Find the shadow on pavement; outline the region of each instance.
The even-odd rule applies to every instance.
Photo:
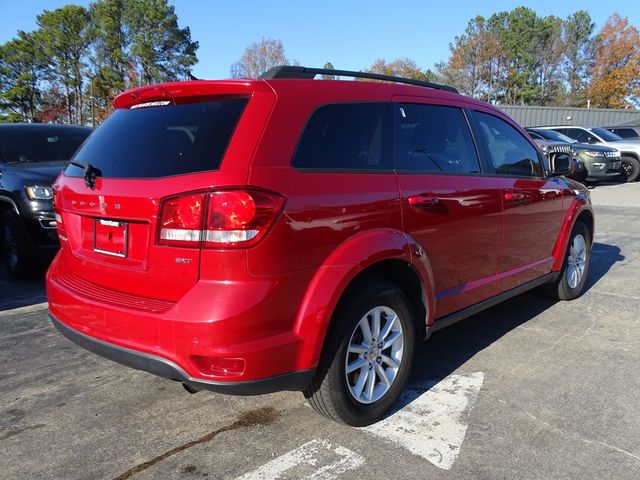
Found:
[[[537,288],[496,306],[481,312],[433,334],[429,340],[417,346],[409,387],[416,384],[425,384],[434,385],[449,375],[475,355],[514,329],[535,317],[556,303]],[[599,243],[594,243],[593,248],[592,263],[585,289],[589,289],[612,268],[615,263],[624,260],[617,246]]]
[[[5,266],[0,261],[0,312],[8,310],[46,302],[45,283],[45,278],[43,273],[36,277],[24,280],[18,280],[11,277],[6,270]]]

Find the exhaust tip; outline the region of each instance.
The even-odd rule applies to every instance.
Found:
[[[198,388],[186,383],[182,383],[182,385],[187,392],[191,394],[195,394],[202,390],[202,388]]]

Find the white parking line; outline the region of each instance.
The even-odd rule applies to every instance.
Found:
[[[282,475],[286,473],[288,478],[312,480],[330,480],[338,478],[344,473],[357,468],[364,464],[365,460],[362,456],[340,445],[334,445],[323,439],[315,439],[274,459],[255,470],[241,476],[236,480],[262,480],[283,478]]]
[[[483,383],[484,377],[483,371],[462,375],[450,375],[436,384],[429,382],[408,388],[400,399],[400,410],[383,420],[364,429],[377,436],[388,440],[412,453],[422,457],[441,469],[450,470],[458,456],[467,430],[467,419]]]

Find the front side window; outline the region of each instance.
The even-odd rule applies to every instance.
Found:
[[[496,173],[500,175],[519,176],[542,176],[543,172],[537,150],[514,128],[506,122],[492,115],[475,111],[475,117],[478,125],[480,141],[484,145],[486,154],[493,164]]]
[[[595,137],[589,132],[585,130],[577,128],[567,128],[565,134],[569,137],[580,143],[593,143]]]
[[[292,161],[292,166],[301,169],[351,170],[391,170],[391,143],[390,139],[391,123],[390,107],[388,103],[341,103],[320,106],[311,116],[301,137]]]
[[[622,137],[607,130],[603,128],[599,127],[590,128],[590,132],[594,135],[598,137],[597,140],[611,142],[618,141],[622,140]]]
[[[480,173],[480,166],[478,158],[465,116],[460,108],[436,105],[416,104],[399,104],[395,106],[397,118],[396,147],[395,166],[400,171],[428,172],[441,173]]]

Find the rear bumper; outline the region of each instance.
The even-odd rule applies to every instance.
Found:
[[[50,314],[49,318],[53,324],[65,337],[81,347],[94,353],[126,366],[153,374],[168,379],[185,383],[194,387],[221,393],[236,395],[253,395],[271,393],[284,390],[297,391],[304,390],[309,384],[316,370],[314,369],[293,372],[256,380],[227,382],[204,380],[191,377],[179,366],[170,360],[151,354],[130,349],[108,343],[81,333],[63,324]]]
[[[162,301],[108,289],[84,280],[69,270],[63,249],[50,266],[46,282],[49,311],[59,329],[74,342],[98,354],[129,366],[206,389],[244,394],[263,393],[279,390],[304,390],[316,366],[305,354],[309,347],[296,332],[294,326],[295,310],[299,302],[291,300],[301,295],[307,283],[299,274],[276,278],[244,279],[240,281],[217,281],[201,279],[177,302]]]

